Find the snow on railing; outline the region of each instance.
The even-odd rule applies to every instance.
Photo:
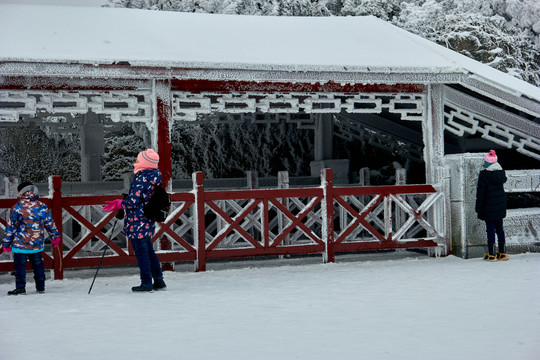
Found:
[[[436,253],[446,255],[448,251],[446,230],[437,228],[433,210],[443,202],[444,196],[430,185],[370,186],[333,187],[332,169],[324,169],[321,174],[321,185],[316,187],[288,188],[285,183],[280,189],[205,190],[203,172],[193,173],[193,191],[171,193],[172,207],[166,222],[156,224],[156,232],[152,239],[161,262],[194,261],[196,271],[205,271],[207,259],[278,255],[309,254],[322,254],[324,262],[334,262],[336,252],[405,248],[437,248]],[[62,245],[53,251],[48,246],[44,254],[45,268],[54,269],[56,279],[63,279],[63,269],[97,266],[104,250],[103,266],[136,264],[135,256],[113,213],[104,213],[101,208],[105,202],[119,197],[110,195],[90,196],[62,196],[60,177],[51,177],[52,196],[41,198],[50,208],[58,228],[63,234]],[[10,207],[17,201],[13,198],[0,200],[0,236],[4,232]],[[0,271],[12,271],[10,255],[0,254]],[[112,238],[107,250],[108,237]]]

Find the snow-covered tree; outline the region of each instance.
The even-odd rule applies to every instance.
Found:
[[[220,14],[266,15],[267,16],[317,16],[338,15],[341,8],[341,0],[234,0],[110,0],[103,6],[108,7],[121,7],[141,9],[207,13]]]
[[[399,17],[393,20],[395,24],[411,32],[419,35],[486,64],[536,85],[540,86],[540,47],[534,44],[538,36],[528,24],[534,23],[530,16],[519,19],[514,6],[510,6],[502,0],[465,0],[461,1],[447,0],[438,1],[429,0],[420,2],[403,3]],[[528,10],[537,9],[536,21],[540,23],[540,3],[534,4],[530,2]],[[511,9],[513,15],[509,14],[505,9]],[[515,21],[510,20],[515,17]]]
[[[102,177],[104,181],[122,180],[122,174],[133,172],[133,165],[139,152],[146,149],[144,138],[135,132],[136,126],[125,125],[120,130],[109,132],[105,134],[105,150],[104,154],[101,158],[101,163]]]
[[[401,0],[344,0],[341,15],[361,16],[372,15],[387,21],[391,21],[399,14]]]
[[[513,24],[520,28],[530,31],[534,39],[534,43],[536,50],[540,50],[540,3],[536,0],[506,0],[505,17],[509,18]]]
[[[309,162],[313,155],[312,132],[299,129],[293,124],[283,123],[268,125],[246,123],[240,124],[220,124],[215,121],[198,125],[175,124],[171,137],[173,160],[173,178],[189,178],[194,171],[204,171],[207,178],[236,177],[244,177],[247,170],[256,170],[261,177],[270,176],[276,176],[277,172],[287,170],[292,176],[296,176],[309,174]]]
[[[70,143],[63,140],[56,141],[48,137],[39,127],[32,125],[28,127],[12,127],[0,128],[0,173],[6,176],[15,176],[21,181],[28,181],[37,183],[42,182],[46,182],[49,175],[60,175],[64,181],[76,181],[80,180],[80,151],[78,142]]]

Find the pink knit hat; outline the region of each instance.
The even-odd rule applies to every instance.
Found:
[[[152,149],[147,149],[147,150],[140,152],[137,157],[138,162],[134,166],[134,172],[136,173],[141,170],[148,169],[155,169],[158,167],[159,159],[159,155]]]
[[[484,157],[485,162],[493,164],[491,163],[494,163],[498,161],[498,160],[497,156],[494,150],[490,150],[488,154]]]

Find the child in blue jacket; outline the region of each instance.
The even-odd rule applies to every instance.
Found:
[[[52,239],[53,246],[57,247],[60,242],[60,235],[55,225],[51,215],[46,205],[39,201],[39,195],[36,187],[29,182],[24,182],[18,186],[18,202],[12,207],[6,229],[5,235],[3,241],[3,251],[7,253],[13,251],[14,264],[16,283],[16,288],[8,293],[8,295],[22,295],[26,294],[26,262],[29,260],[33,269],[36,289],[38,293],[45,293],[45,275],[42,254],[44,249],[45,241],[44,230],[46,229]]]

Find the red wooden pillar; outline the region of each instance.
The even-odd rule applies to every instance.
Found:
[[[160,157],[159,168],[162,174],[162,179],[165,187],[169,187],[172,177],[172,154],[170,134],[170,125],[172,121],[172,101],[169,81],[157,81],[155,87],[157,103],[157,149]]]
[[[323,189],[323,204],[322,235],[325,245],[325,253],[323,256],[323,260],[325,263],[330,262],[335,262],[334,239],[334,209],[333,202],[334,204],[333,185],[333,173],[332,169],[321,169],[321,185]]]
[[[63,268],[62,264],[63,258],[63,232],[62,209],[61,176],[51,176],[53,193],[52,200],[52,214],[53,220],[60,234],[61,239],[58,247],[52,249],[53,255],[54,277],[55,280],[63,280]]]
[[[160,157],[159,168],[162,175],[162,180],[165,188],[170,192],[172,189],[172,152],[170,136],[170,127],[172,115],[171,100],[170,85],[170,81],[157,81],[155,86],[157,105],[157,150]],[[165,236],[160,237],[160,248],[163,250],[171,250],[172,246],[171,241]],[[174,263],[162,263],[162,270],[169,271],[174,271]]]
[[[204,176],[203,172],[197,172],[192,174],[193,185],[193,189],[195,196],[195,206],[194,229],[194,236],[197,253],[197,256],[195,264],[195,271],[206,271],[206,253],[205,230],[205,205],[204,182]]]

